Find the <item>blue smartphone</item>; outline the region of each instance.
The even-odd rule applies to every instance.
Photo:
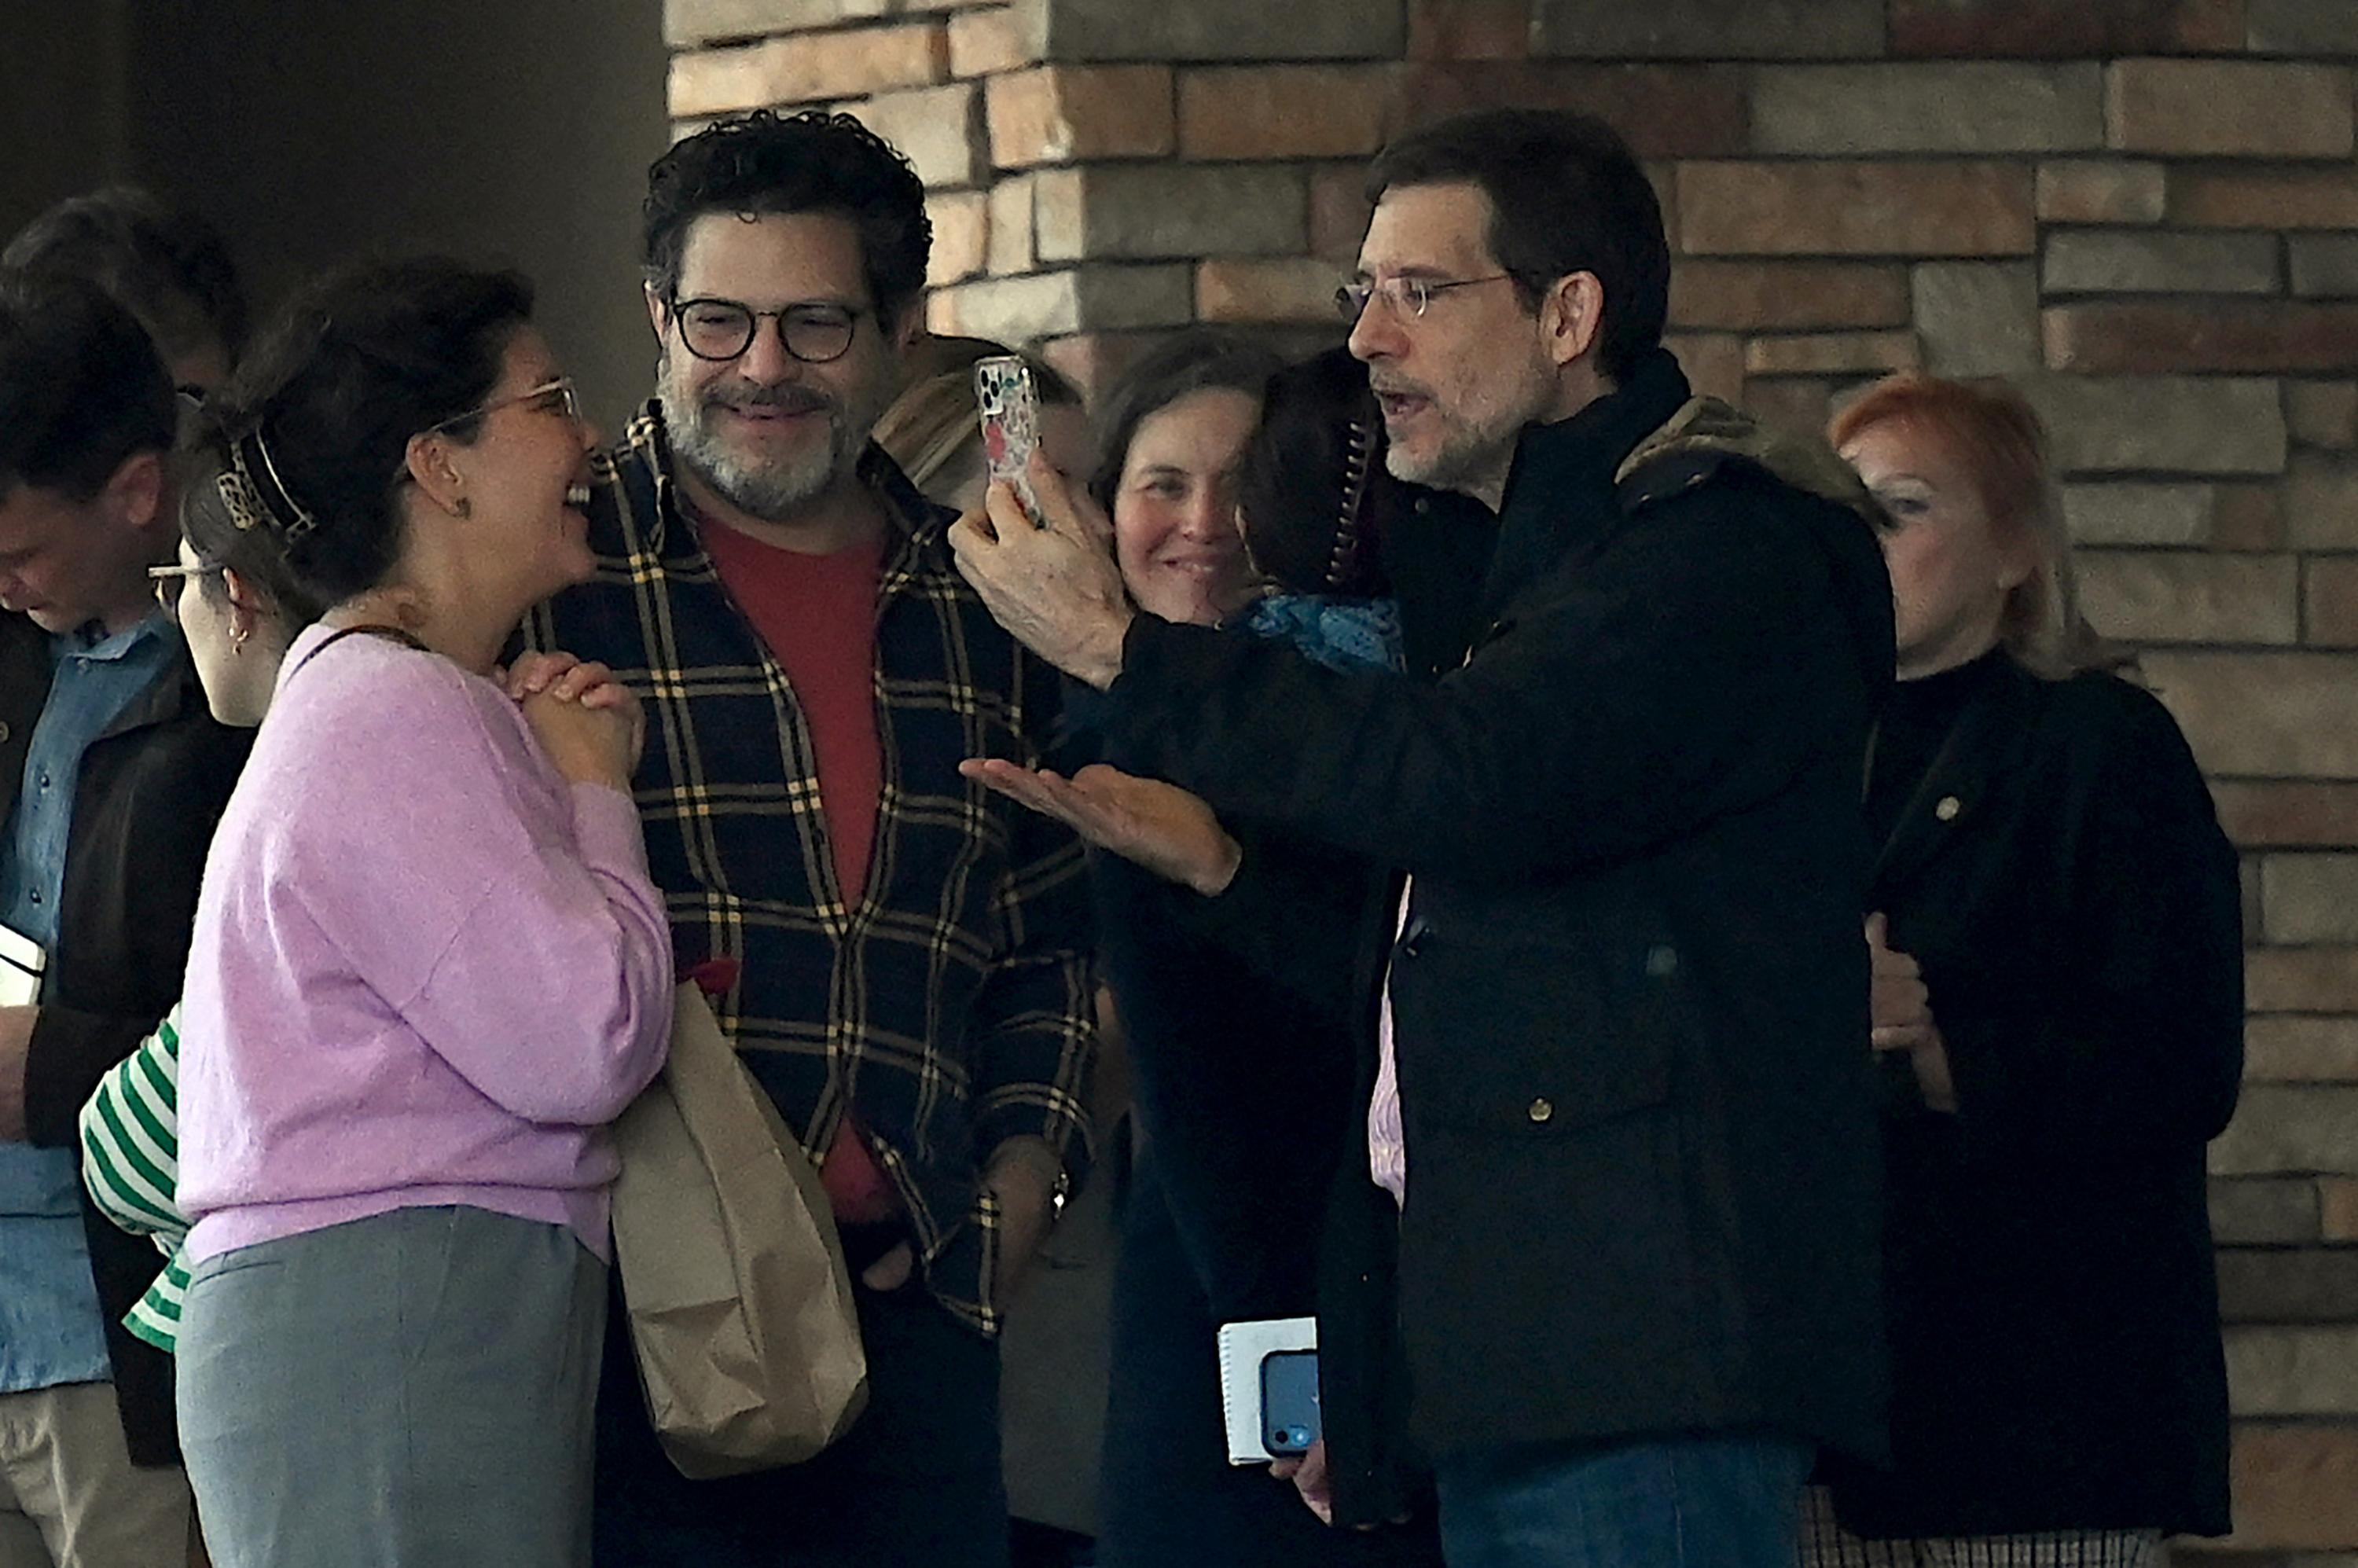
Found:
[[[1260,1366],[1263,1445],[1274,1458],[1303,1455],[1322,1435],[1317,1354],[1315,1350],[1273,1351],[1263,1357]]]

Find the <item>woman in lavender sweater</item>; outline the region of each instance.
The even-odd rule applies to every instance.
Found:
[[[629,782],[641,741],[636,704],[599,668],[543,662],[503,687],[494,660],[527,607],[590,572],[583,513],[593,438],[529,312],[524,281],[431,261],[341,273],[307,290],[253,355],[216,414],[215,464],[189,502],[279,543],[290,578],[325,610],[288,647],[256,746],[212,847],[184,996],[180,1195],[193,1268],[178,1342],[179,1421],[207,1540],[220,1568],[574,1567],[586,1562],[590,1419],[605,1300],[611,1121],[659,1069],[668,1033],[671,959],[664,906],[648,880]]]

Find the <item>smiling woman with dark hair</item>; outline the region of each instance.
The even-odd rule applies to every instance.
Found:
[[[529,607],[590,571],[582,504],[593,438],[530,314],[523,280],[431,260],[338,273],[298,294],[213,410],[212,479],[194,520],[270,539],[294,589],[326,608],[287,647],[253,756],[230,803],[209,862],[185,989],[180,1193],[192,1268],[178,1342],[180,1427],[208,1541],[219,1568],[437,1568],[465,1563],[580,1568],[588,1557],[591,1417],[606,1299],[611,1122],[661,1066],[668,1032],[672,953],[662,900],[649,881],[630,780],[640,741],[635,702],[598,667],[545,655],[497,684],[492,662]],[[240,655],[233,616],[202,621],[217,665]]]

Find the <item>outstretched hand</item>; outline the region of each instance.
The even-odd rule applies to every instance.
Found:
[[[1046,769],[1033,770],[1002,759],[970,759],[959,764],[961,773],[1031,809],[1064,823],[1088,843],[1123,857],[1166,879],[1207,896],[1217,895],[1232,881],[1241,860],[1241,849],[1206,801],[1174,784],[1132,775],[1101,763],[1084,767],[1068,779]]]
[[[1035,524],[1011,485],[995,481],[988,488],[984,510],[960,517],[947,535],[958,568],[999,623],[1027,648],[1057,668],[1102,690],[1120,671],[1122,640],[1133,617],[1110,546],[1111,525],[1091,501],[1071,490],[1064,477],[1036,453],[1027,473],[1041,513]]]

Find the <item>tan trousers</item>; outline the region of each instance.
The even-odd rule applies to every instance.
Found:
[[[185,1476],[179,1469],[141,1469],[129,1462],[113,1386],[99,1382],[0,1395],[0,1568],[185,1568],[189,1562],[192,1505]]]

